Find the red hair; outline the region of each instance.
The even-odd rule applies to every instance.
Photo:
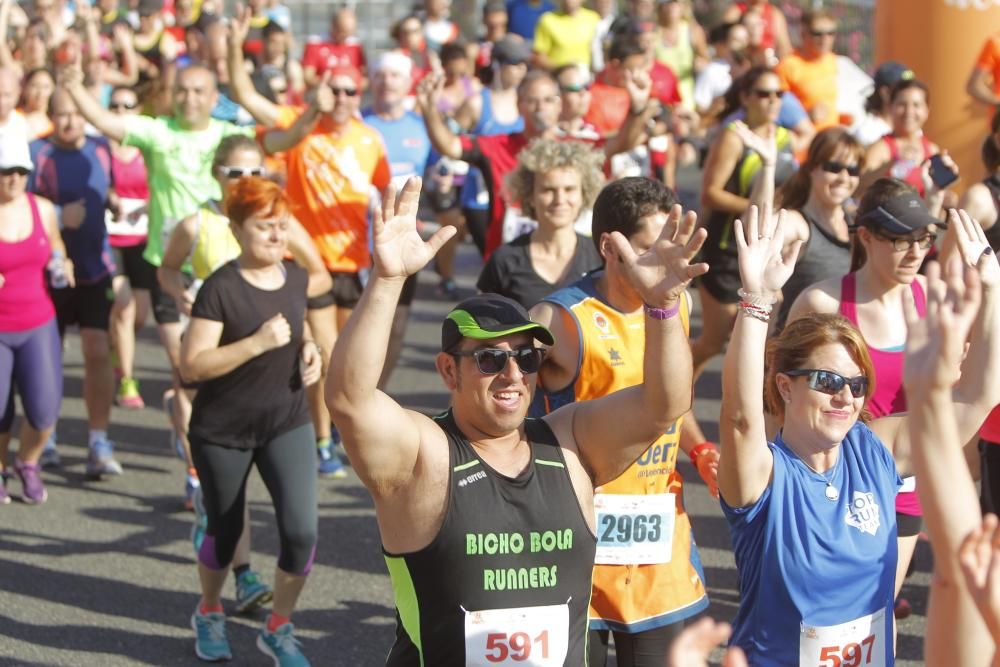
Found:
[[[239,178],[230,184],[227,189],[227,195],[226,214],[233,223],[242,226],[245,221],[251,217],[267,218],[282,217],[289,213],[289,202],[282,188],[275,182],[266,178],[253,176]]]

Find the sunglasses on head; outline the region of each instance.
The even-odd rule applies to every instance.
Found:
[[[234,179],[249,176],[253,176],[260,177],[265,175],[266,171],[264,167],[239,167],[221,166],[217,168],[219,173],[228,179]]]
[[[782,95],[782,91],[778,90],[759,89],[755,89],[753,92],[755,96],[759,99],[779,99]]]
[[[331,87],[330,89],[334,96],[336,97],[342,94],[348,97],[353,97],[357,95],[358,91],[356,88],[347,88]]]
[[[587,90],[591,87],[589,83],[585,83],[581,84],[560,84],[560,89],[562,92],[573,93],[577,93],[582,92]]]
[[[848,378],[831,371],[812,369],[799,369],[782,372],[787,376],[794,377],[804,376],[808,378],[808,384],[811,389],[829,395],[838,395],[844,386],[848,386],[853,397],[860,398],[865,396],[868,386],[868,379],[864,375]]]
[[[531,347],[509,350],[505,350],[494,348],[489,348],[466,352],[451,352],[452,356],[459,357],[472,357],[481,373],[487,375],[493,375],[501,373],[506,368],[509,357],[514,359],[523,374],[532,374],[538,371],[545,354],[545,349]]]
[[[138,107],[138,103],[115,102],[113,100],[109,105],[109,110],[115,111],[122,110],[133,110]]]
[[[25,176],[29,174],[29,170],[23,167],[12,167],[0,169],[0,175],[5,176],[17,175],[21,176]]]
[[[875,232],[875,236],[887,242],[891,242],[895,252],[906,252],[915,244],[922,250],[930,249],[936,241],[937,236],[934,234],[927,234],[919,238],[901,237],[895,237],[889,236]]]
[[[827,160],[820,166],[826,172],[832,174],[838,174],[846,170],[849,176],[854,177],[858,177],[860,174],[860,165],[850,165],[832,160]]]

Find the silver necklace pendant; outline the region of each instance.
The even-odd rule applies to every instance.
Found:
[[[835,501],[839,499],[839,491],[835,488],[828,481],[825,491],[825,495],[827,499],[831,501]]]

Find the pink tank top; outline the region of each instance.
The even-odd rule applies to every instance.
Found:
[[[5,279],[0,289],[0,331],[5,332],[25,331],[39,326],[49,321],[56,314],[46,286],[47,280],[46,268],[51,256],[51,247],[42,223],[34,194],[26,193],[32,216],[32,227],[30,235],[26,239],[14,243],[0,242],[0,274]]]
[[[904,350],[881,350],[868,345],[868,349],[876,375],[875,391],[868,403],[867,407],[874,418],[906,411],[906,399],[903,387]],[[840,313],[857,327],[858,323],[856,300],[856,273],[849,273],[842,278],[841,289]],[[897,495],[896,504],[897,512],[913,516],[921,516],[922,512],[916,492],[902,492]],[[911,289],[918,315],[923,317],[926,309],[925,295],[919,280],[914,280],[911,284]]]
[[[112,154],[111,170],[115,191],[119,197],[130,199],[141,199],[149,201],[149,193],[146,167],[141,153],[137,153],[131,161],[125,161]],[[130,247],[138,245],[146,240],[146,235],[131,235],[127,236],[114,234],[109,237],[110,245],[114,247]]]
[[[913,187],[922,198],[925,194],[925,188],[922,176],[922,162],[931,157],[931,144],[925,136],[921,136],[921,141],[923,153],[923,160],[919,163],[915,163],[909,160],[903,159],[900,153],[898,141],[893,134],[886,134],[883,139],[890,150],[892,165],[889,172],[893,177],[904,181]]]

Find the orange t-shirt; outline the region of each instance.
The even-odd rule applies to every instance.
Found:
[[[838,71],[837,58],[835,54],[827,54],[818,59],[806,59],[797,51],[783,59],[776,67],[776,71],[784,88],[796,95],[811,116],[814,108],[820,104],[825,105],[826,113],[823,118],[813,121],[818,131],[840,124],[837,108],[838,86],[837,87]]]
[[[617,133],[627,118],[630,107],[630,98],[626,88],[609,85],[599,80],[591,86],[591,101],[587,112],[584,118],[585,122],[592,124],[603,137]]]
[[[984,44],[976,63],[976,68],[980,70],[988,73],[992,76],[994,93],[1000,96],[1000,34],[996,34],[988,38]]]
[[[376,130],[353,118],[335,132],[319,126],[299,144],[286,152],[287,191],[293,204],[293,212],[313,239],[328,269],[337,272],[356,272],[370,265],[370,253],[368,245],[368,213],[372,189],[384,190],[390,182],[390,168],[382,137]]]

